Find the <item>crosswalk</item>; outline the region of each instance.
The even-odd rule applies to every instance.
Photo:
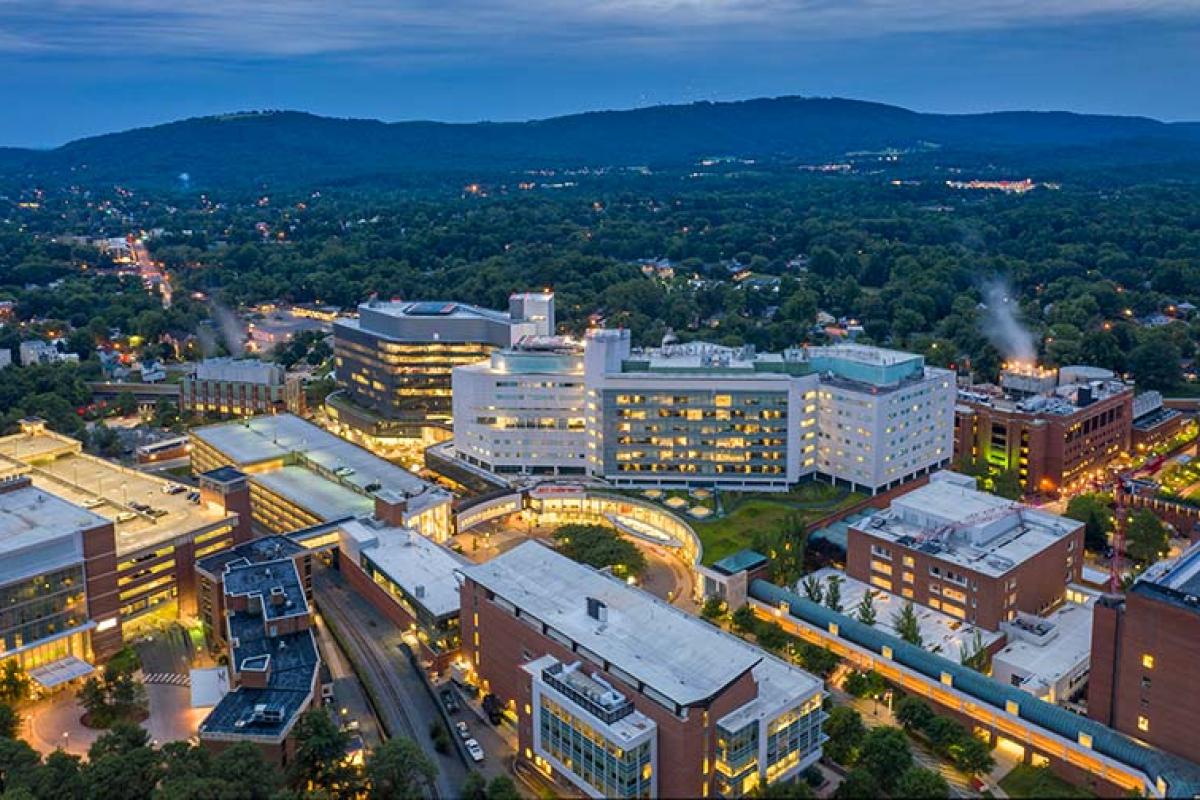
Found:
[[[169,673],[148,673],[144,675],[143,682],[147,684],[161,684],[183,686],[190,686],[190,676],[185,674]]]

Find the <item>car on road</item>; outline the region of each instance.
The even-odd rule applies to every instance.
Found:
[[[463,721],[455,722],[455,728],[459,737],[465,741],[472,738],[470,732],[467,722]]]
[[[465,741],[465,746],[473,761],[477,763],[484,761],[485,755],[482,747],[475,738],[470,738]]]
[[[439,696],[448,714],[455,714],[460,710],[460,706],[453,693],[448,687],[440,691]]]

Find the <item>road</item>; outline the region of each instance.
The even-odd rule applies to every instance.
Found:
[[[314,625],[322,659],[329,668],[332,680],[334,695],[330,713],[342,724],[354,719],[358,722],[364,744],[368,749],[377,746],[384,739],[378,720],[362,686],[354,673],[352,666],[333,637],[320,614],[314,616]]]
[[[358,669],[373,697],[381,723],[387,734],[406,736],[414,740],[439,768],[434,790],[438,798],[455,798],[468,770],[453,749],[449,755],[440,754],[434,749],[429,732],[431,721],[440,720],[440,714],[423,682],[402,649],[401,631],[383,617],[351,588],[336,571],[319,567],[314,574],[314,598],[326,624],[337,631],[347,657]]]

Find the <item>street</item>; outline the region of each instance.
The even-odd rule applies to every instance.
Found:
[[[345,648],[348,659],[356,665],[388,735],[409,737],[415,741],[439,769],[433,792],[439,798],[455,798],[467,774],[467,768],[455,749],[444,755],[437,752],[429,734],[430,724],[441,719],[440,714],[424,684],[402,649],[401,631],[377,613],[372,606],[349,587],[340,574],[328,568],[317,568],[313,575],[314,596],[321,615]]]

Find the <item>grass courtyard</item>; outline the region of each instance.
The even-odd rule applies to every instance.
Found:
[[[794,517],[807,525],[835,511],[850,507],[865,497],[842,488],[814,482],[798,485],[786,493],[740,493],[723,492],[720,498],[723,514],[715,519],[689,522],[703,543],[704,550],[703,563],[710,564],[750,545],[754,531],[774,531],[782,528],[789,519]]]
[[[1092,798],[1096,796],[1084,788],[1073,786],[1055,775],[1047,767],[1035,767],[1028,764],[1020,764],[1000,780],[999,786],[1012,798]]]

